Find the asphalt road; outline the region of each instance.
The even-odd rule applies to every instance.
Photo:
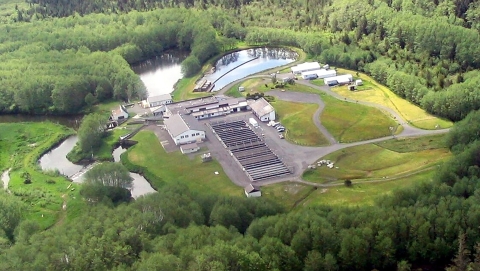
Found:
[[[334,184],[321,184],[308,182],[301,179],[303,172],[312,164],[326,155],[345,148],[379,142],[400,137],[415,137],[447,133],[450,129],[424,130],[411,126],[404,118],[391,108],[373,103],[353,100],[344,97],[330,90],[329,86],[318,86],[313,84],[306,80],[297,80],[296,83],[308,86],[323,92],[337,99],[344,101],[361,104],[377,108],[383,112],[387,112],[399,125],[403,126],[403,130],[400,134],[368,140],[350,143],[338,143],[323,125],[320,120],[320,116],[325,106],[319,95],[299,92],[272,90],[266,93],[281,100],[299,102],[312,103],[317,103],[319,106],[313,117],[314,122],[318,129],[326,136],[330,143],[330,146],[320,147],[308,147],[295,145],[285,140],[279,139],[276,130],[262,123],[261,126],[266,136],[266,142],[286,164],[293,166],[293,174],[286,177],[255,182],[256,185],[261,186],[281,182],[290,181],[322,187],[330,187]],[[252,78],[270,78],[270,75],[260,74],[249,76],[231,83],[216,93],[223,94],[227,90],[240,81]],[[390,181],[393,179],[380,179],[371,181],[374,182]],[[249,183],[242,181],[240,182],[234,181],[238,185],[245,185]]]

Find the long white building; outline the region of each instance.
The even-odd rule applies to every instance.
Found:
[[[353,76],[350,74],[346,74],[344,75],[340,75],[338,76],[325,78],[324,81],[325,85],[332,86],[342,84],[347,84],[353,81]]]
[[[318,69],[320,70],[316,70],[304,72],[301,73],[302,78],[305,79],[309,80],[312,79],[321,79],[331,77],[333,77],[337,75],[336,71],[334,70]]]
[[[303,72],[305,72],[317,70],[321,69],[320,64],[317,62],[307,62],[291,67],[292,74],[293,73],[299,75]]]

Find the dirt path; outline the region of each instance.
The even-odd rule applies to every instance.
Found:
[[[292,102],[309,103],[315,103],[319,105],[319,107],[313,115],[313,119],[314,123],[320,131],[327,139],[331,144],[336,144],[338,143],[335,139],[325,127],[321,124],[320,116],[323,111],[325,107],[325,103],[320,99],[319,95],[315,94],[303,93],[286,91],[272,90],[274,91],[269,91],[265,94],[273,96],[281,100]]]

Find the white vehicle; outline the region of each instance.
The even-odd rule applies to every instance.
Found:
[[[260,126],[259,125],[257,121],[253,118],[249,118],[249,122],[252,126],[256,128]]]

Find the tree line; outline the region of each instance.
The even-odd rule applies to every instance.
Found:
[[[480,67],[480,36],[475,25],[477,5],[473,2],[449,1],[434,4],[427,9],[425,2],[362,0],[363,1],[310,1],[272,1],[272,6],[265,1],[194,1],[190,3],[178,1],[154,1],[155,6],[147,8],[132,7],[123,11],[110,12],[113,6],[121,4],[108,1],[86,2],[85,7],[102,7],[105,14],[98,14],[103,10],[94,8],[89,15],[78,14],[81,4],[72,2],[68,5],[52,1],[43,1],[37,5],[69,9],[69,17],[37,20],[30,23],[12,23],[4,25],[4,32],[0,32],[0,57],[5,64],[0,71],[4,85],[0,90],[0,112],[67,113],[77,112],[91,103],[111,98],[126,100],[145,97],[145,87],[127,65],[160,54],[166,50],[175,49],[191,51],[181,67],[186,77],[197,73],[206,60],[224,50],[232,48],[239,41],[255,44],[290,45],[302,48],[313,58],[329,64],[367,72],[381,83],[387,85],[397,94],[421,106],[432,113],[455,121],[463,118],[473,109],[480,109],[480,101],[475,79],[471,72]],[[62,99],[71,90],[75,99]],[[84,99],[89,93],[95,98]],[[54,17],[64,15],[50,14]]]
[[[95,14],[84,17],[79,16],[28,23],[9,24],[4,26],[4,31],[0,33],[0,58],[3,64],[0,70],[2,81],[0,88],[0,112],[8,113],[19,112],[37,114],[51,113],[62,114],[79,112],[93,103],[100,102],[113,98],[126,101],[146,97],[146,90],[139,78],[132,70],[129,64],[158,55],[167,50],[173,48],[192,51],[190,57],[202,64],[205,60],[218,53],[221,43],[217,40],[215,30],[208,20],[202,14],[193,10],[174,9],[170,10],[157,10],[143,13],[135,12],[120,15],[114,14],[107,15]],[[190,73],[198,72],[199,67]]]

